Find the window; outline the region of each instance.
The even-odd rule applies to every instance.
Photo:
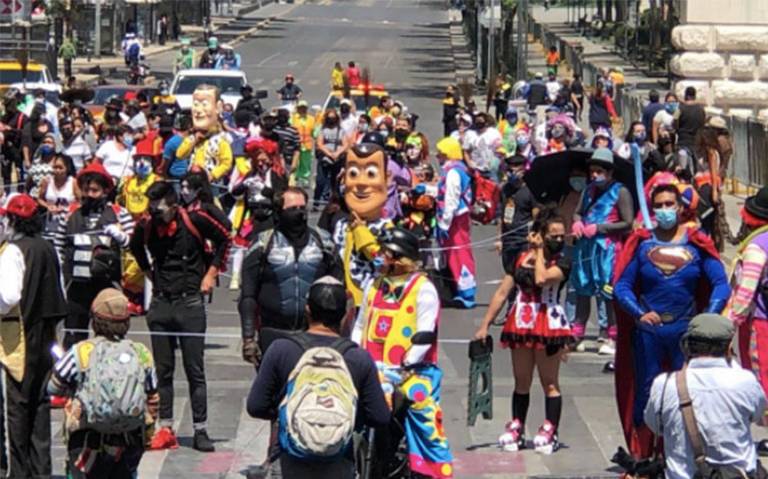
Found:
[[[21,70],[0,70],[0,84],[5,84],[20,83],[24,81]],[[27,72],[26,82],[44,82],[43,71],[30,71]]]
[[[173,93],[180,95],[191,95],[198,85],[204,84],[213,85],[218,87],[220,94],[233,94],[240,95],[240,89],[245,83],[244,77],[194,76],[183,76],[179,78]]]

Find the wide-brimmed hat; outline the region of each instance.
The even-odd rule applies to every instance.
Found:
[[[745,210],[751,215],[768,221],[768,187],[762,187],[756,194],[747,198],[744,206]]]
[[[608,168],[614,168],[614,158],[613,153],[610,149],[602,147],[594,150],[591,157],[587,162],[588,166],[593,164]]]
[[[712,128],[719,129],[728,130],[727,124],[724,118],[718,115],[714,115],[707,119],[705,126]]]

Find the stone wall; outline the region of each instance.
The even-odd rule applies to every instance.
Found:
[[[680,97],[688,85],[697,87],[699,100],[704,104],[737,114],[768,116],[768,0],[739,0],[735,5],[733,0],[688,0],[688,13],[681,18],[687,23],[672,29],[672,43],[680,52],[670,60],[671,72],[681,78],[676,83],[675,89]],[[691,2],[695,6],[695,10],[691,9]]]

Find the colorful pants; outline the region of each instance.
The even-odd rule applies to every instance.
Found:
[[[759,318],[755,318],[750,321],[749,328],[743,327],[739,329],[739,350],[742,366],[745,368],[753,371],[762,387],[764,392],[768,395],[768,320]]]
[[[313,153],[311,149],[303,149],[300,151],[298,168],[294,174],[297,182],[301,184],[303,182],[308,183],[311,173],[312,164],[313,158]]]
[[[456,299],[462,302],[468,308],[475,306],[476,283],[475,270],[475,263],[471,247],[470,226],[470,217],[468,213],[453,218],[448,234],[448,239],[440,246],[448,249],[444,252],[447,264],[452,274],[456,287]]]

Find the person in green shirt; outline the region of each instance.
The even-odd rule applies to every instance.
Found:
[[[180,70],[194,68],[194,64],[195,54],[194,50],[190,46],[190,40],[186,38],[181,40],[181,48],[176,56],[174,68],[174,74]]]
[[[65,76],[68,80],[72,75],[72,62],[76,55],[76,47],[75,42],[71,38],[65,37],[62,42],[60,47],[58,51],[58,55],[62,58],[64,62],[64,66]]]

